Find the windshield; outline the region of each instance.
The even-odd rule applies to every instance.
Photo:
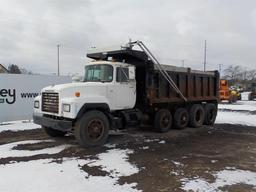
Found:
[[[85,67],[85,73],[84,82],[111,82],[113,79],[113,67],[111,65],[103,64],[99,64],[95,65],[90,65]]]

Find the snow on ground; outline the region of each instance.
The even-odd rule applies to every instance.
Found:
[[[35,129],[40,128],[40,126],[31,122],[23,121],[11,121],[13,122],[8,122],[0,123],[0,133],[6,131],[19,131]]]
[[[104,153],[102,153],[96,156],[97,159],[87,158],[89,159],[69,158],[64,158],[62,163],[54,162],[54,159],[43,159],[24,162],[11,162],[11,164],[0,165],[0,191],[10,192],[19,191],[46,191],[50,192],[63,191],[68,191],[72,192],[81,191],[94,192],[101,191],[132,192],[139,191],[135,188],[137,184],[135,183],[119,185],[118,182],[120,176],[129,176],[140,171],[136,166],[129,163],[128,160],[129,154],[134,152],[130,150],[112,149]],[[0,158],[17,157],[25,157],[42,154],[52,154],[60,152],[68,146],[64,145],[38,150],[16,150],[15,147],[19,145],[28,144],[34,145],[33,144],[41,142],[51,142],[51,140],[30,140],[7,144],[0,146]],[[99,166],[104,171],[108,172],[109,175],[105,176],[91,176],[81,168],[85,165],[90,167]]]
[[[136,166],[132,165],[128,162],[128,155],[134,152],[131,150],[125,149],[127,150],[114,149],[110,149],[112,150],[108,150],[106,153],[102,153],[98,155],[97,156],[99,160],[92,162],[88,164],[87,165],[91,167],[96,166],[98,166],[102,167],[102,170],[111,173],[111,176],[115,176],[113,177],[120,176],[128,176],[139,172],[139,170]]]
[[[71,145],[62,145],[49,148],[45,148],[40,150],[17,150],[13,148],[19,145],[32,144],[43,142],[55,142],[51,140],[27,140],[25,141],[15,142],[2,145],[0,145],[0,160],[1,158],[14,157],[25,157],[37,155],[42,154],[55,154],[60,152],[70,146]]]
[[[132,191],[139,191],[135,188],[137,183],[119,185],[118,181],[121,176],[129,176],[138,173],[139,169],[128,161],[130,155],[134,151],[127,149],[117,149],[115,144],[111,145],[105,144],[110,149],[103,153],[83,159],[75,158],[64,158],[62,163],[54,162],[54,159],[47,159],[33,160],[25,162],[13,162],[10,164],[0,165],[0,191],[12,192],[13,191],[47,191],[51,192],[60,191],[85,191],[89,192],[104,191]],[[226,167],[224,170],[212,174],[215,178],[215,182],[211,183],[202,178],[182,178],[182,189],[186,190],[201,191],[219,191],[221,187],[242,183],[256,187],[256,173],[244,170],[232,169]],[[219,109],[216,123],[220,123],[239,124],[251,126],[256,126],[256,116],[248,112],[241,111],[256,111],[256,101],[239,101],[234,104],[219,104]],[[23,145],[31,145],[43,142],[54,142],[51,140],[28,140],[0,145],[0,158],[17,157],[28,157],[43,154],[56,154],[71,146],[67,145],[61,145],[44,149],[36,150],[17,150],[16,146]],[[41,126],[28,122],[17,121],[13,122],[0,124],[0,133],[4,131],[14,131],[35,129]],[[94,167],[108,173],[106,176],[92,176],[82,169],[83,165],[94,169]],[[155,139],[144,139],[145,143],[152,142],[165,143],[165,140]],[[173,164],[178,167],[183,166],[180,162],[172,161]],[[179,172],[171,172],[171,174],[177,175]],[[213,160],[210,162],[214,163],[217,161]],[[226,109],[231,111],[224,111]]]
[[[176,166],[183,166],[183,164],[179,162],[172,160],[171,162]]]
[[[220,104],[218,105],[218,109],[222,109],[235,110],[239,110],[252,111],[256,111],[256,101],[237,101],[236,103],[230,104],[226,103],[228,104]]]
[[[236,124],[251,126],[256,126],[256,116],[248,112],[252,111],[256,111],[256,101],[238,101],[238,102],[231,104],[220,104],[218,105],[218,109],[222,109],[218,111],[218,112],[216,120],[216,123],[221,124],[221,123]],[[230,111],[225,111],[225,109],[229,110]],[[247,112],[242,112],[244,111],[249,111]]]
[[[186,191],[190,191],[190,190],[199,192],[212,191],[210,192],[220,191],[221,186],[222,187],[229,186],[237,184],[245,184],[250,185],[256,188],[256,173],[254,172],[243,170],[236,169],[234,170],[223,170],[213,174],[215,178],[215,182],[211,183],[207,181],[204,179],[198,178],[194,179],[190,179],[186,178],[182,179],[182,189]]]
[[[248,113],[236,112],[230,112],[222,111],[218,111],[217,117],[216,120],[216,124],[220,124],[224,123],[231,124],[237,124],[251,126],[256,126],[256,115],[252,115]]]
[[[0,173],[1,177],[0,182],[0,191],[10,192],[19,191],[55,192],[59,191],[72,192],[82,191],[91,192],[105,191],[118,192],[132,192],[137,190],[133,188],[137,185],[135,183],[131,184],[118,185],[117,182],[118,178],[112,178],[108,176],[90,176],[80,168],[86,163],[86,160],[67,159],[61,164],[54,162],[50,159],[45,159],[43,160],[35,160],[27,162],[16,163],[14,164],[0,165]]]
[[[147,143],[152,142],[157,142],[161,139],[146,139],[143,141]]]

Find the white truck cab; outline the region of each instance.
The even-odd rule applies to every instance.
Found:
[[[110,111],[129,109],[134,107],[136,100],[136,91],[135,70],[134,66],[127,64],[117,62],[101,61],[95,61],[85,65],[85,73],[83,82],[79,82],[73,83],[56,85],[43,88],[40,96],[35,99],[35,105],[39,108],[35,108],[34,112],[43,114],[54,115],[60,117],[75,119],[77,116],[81,108],[86,104],[104,104],[108,106]],[[58,107],[55,105],[58,104]]]
[[[87,109],[103,109],[111,113],[116,111],[132,109],[135,105],[136,101],[136,91],[135,68],[133,65],[112,61],[93,61],[85,65],[85,70],[83,82],[79,82],[49,86],[42,89],[41,95],[35,98],[34,105],[34,122],[42,125],[50,136],[59,136],[64,134],[74,126],[74,121],[80,119]]]

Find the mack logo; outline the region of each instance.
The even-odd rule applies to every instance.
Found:
[[[11,104],[15,103],[16,99],[16,93],[15,89],[0,89],[0,103],[5,103],[5,102],[9,104]]]

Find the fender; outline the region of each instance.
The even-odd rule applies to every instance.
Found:
[[[81,118],[83,114],[87,111],[94,109],[100,110],[104,112],[110,112],[110,109],[108,104],[106,103],[87,103],[83,105],[79,111],[76,118],[77,119]]]

